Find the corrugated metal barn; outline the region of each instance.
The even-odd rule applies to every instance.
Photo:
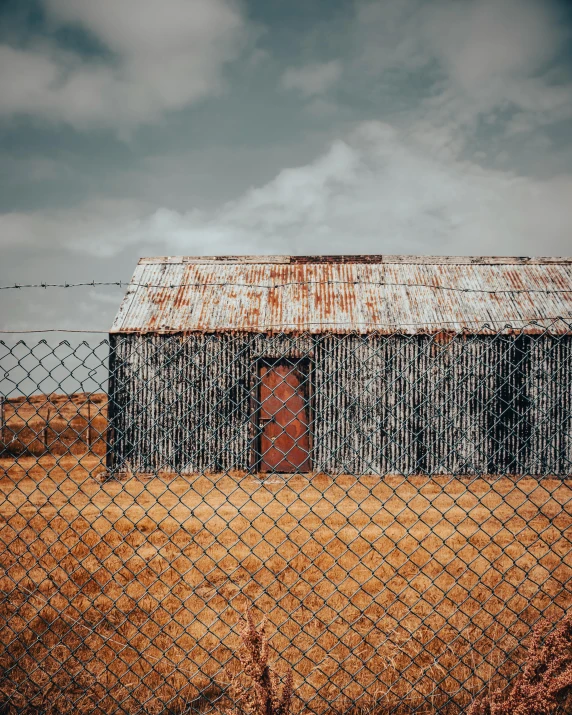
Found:
[[[109,468],[145,472],[314,472],[362,474],[493,474],[570,475],[572,471],[572,258],[477,258],[389,256],[141,258],[111,330],[110,407],[113,441]]]

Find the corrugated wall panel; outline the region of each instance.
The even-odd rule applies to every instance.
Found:
[[[182,338],[175,336],[116,336],[114,343],[114,370],[111,377],[114,418],[114,460],[117,468],[145,472],[163,471],[189,473],[205,471],[221,471],[237,468],[248,454],[249,380],[250,354],[244,350],[244,344],[230,336],[205,336]]]
[[[376,335],[312,336],[232,334],[186,336],[115,336],[111,401],[115,439],[112,462],[115,469],[148,472],[164,471],[186,473],[251,469],[251,396],[259,358],[309,358],[309,390],[312,406],[313,468],[314,472],[364,474],[496,474],[569,475],[572,471],[572,341],[570,336],[438,336]]]

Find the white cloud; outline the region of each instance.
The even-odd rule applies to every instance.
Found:
[[[560,177],[542,181],[490,169],[460,159],[453,148],[439,155],[428,142],[428,135],[403,132],[380,122],[362,123],[320,157],[306,165],[281,171],[273,180],[212,211],[184,213],[123,202],[90,203],[69,211],[10,214],[0,217],[0,234],[7,240],[39,246],[44,242],[83,253],[110,257],[127,249],[140,254],[315,253],[399,253],[556,255],[569,252],[569,227],[572,221],[572,177]]]
[[[329,62],[307,65],[300,67],[287,69],[282,76],[282,84],[286,89],[297,90],[305,95],[310,96],[322,94],[333,87],[337,83],[341,76],[342,72],[342,64],[338,61],[334,60]]]
[[[2,70],[0,81],[0,113],[5,115],[22,114],[38,115],[54,121],[64,121],[76,126],[126,126],[154,121],[168,110],[180,109],[195,101],[221,90],[224,65],[237,57],[249,35],[249,29],[237,3],[233,0],[120,0],[44,0],[48,16],[55,25],[78,25],[95,36],[110,53],[110,58],[88,61],[75,54],[45,44],[27,49],[0,46],[0,63]]]

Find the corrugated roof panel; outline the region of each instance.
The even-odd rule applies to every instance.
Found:
[[[361,256],[357,262],[328,260],[322,257],[310,260],[264,257],[257,264],[251,256],[244,263],[236,258],[193,261],[189,258],[141,259],[113,324],[112,332],[151,332],[156,333],[245,331],[274,333],[371,331],[425,333],[474,327],[481,330],[487,322],[494,331],[510,323],[515,327],[537,320],[546,326],[556,317],[572,319],[572,263],[570,259],[546,259],[507,259],[503,265],[499,260],[462,258],[456,263],[451,256],[445,261],[415,259],[380,257],[377,263],[370,257]],[[553,329],[564,333],[566,324]],[[528,325],[527,332],[541,330]]]

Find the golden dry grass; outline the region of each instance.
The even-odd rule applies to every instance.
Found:
[[[105,455],[105,444],[107,425],[107,395],[103,393],[41,394],[31,396],[12,398],[6,401],[4,408],[4,423],[0,436],[0,456],[19,456],[26,455],[41,456],[47,453],[61,456],[67,454],[81,456],[90,453],[98,455]]]
[[[556,618],[572,605],[572,483],[559,480],[459,478],[315,476],[272,477],[266,483],[245,475],[200,475],[188,477],[129,475],[121,481],[100,482],[101,458],[45,457],[0,460],[0,543],[2,606],[0,660],[12,698],[30,699],[35,682],[40,690],[51,677],[76,711],[117,712],[162,712],[205,689],[212,700],[224,692],[229,679],[223,668],[236,669],[237,622],[249,603],[268,615],[278,673],[293,665],[297,695],[315,710],[350,702],[397,704],[402,698],[418,712],[458,711],[491,676],[509,677],[523,658],[521,641],[540,612]]]

